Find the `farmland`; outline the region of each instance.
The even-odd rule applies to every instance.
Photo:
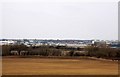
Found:
[[[63,59],[57,58],[53,59],[49,58],[27,58],[11,57],[3,57],[2,62],[2,74],[5,75],[19,75],[17,74],[24,75],[77,75],[75,74],[80,75],[117,75],[118,73],[118,66],[117,61],[111,61],[103,60],[105,61],[100,60],[84,59],[85,58],[77,59]]]

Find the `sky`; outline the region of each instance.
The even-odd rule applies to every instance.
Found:
[[[1,6],[0,11],[1,11],[0,15],[1,19],[0,20],[1,24],[0,29],[2,38],[31,38],[50,39],[91,39],[110,40],[117,40],[118,38],[118,5],[117,1],[113,0],[92,0],[94,1],[82,0],[42,0],[17,0],[19,1],[9,0],[10,1],[4,0],[6,1],[1,1],[0,6]]]

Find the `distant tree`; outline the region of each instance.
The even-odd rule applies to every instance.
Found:
[[[20,56],[20,52],[24,50],[27,50],[28,49],[27,46],[26,46],[22,44],[23,45],[13,45],[11,46],[11,50],[15,50],[18,51],[18,52]]]
[[[9,45],[3,45],[2,48],[2,54],[3,56],[7,56],[10,55],[11,46]]]
[[[76,52],[72,50],[67,54],[70,56],[74,56],[74,52]]]

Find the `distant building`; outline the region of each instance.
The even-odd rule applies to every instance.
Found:
[[[11,41],[7,40],[9,41],[0,41],[0,45],[12,45],[16,43],[16,41]]]

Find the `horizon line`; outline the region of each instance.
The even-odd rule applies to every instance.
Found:
[[[120,40],[118,39],[84,39],[72,38],[0,38],[3,39],[33,39],[46,40]]]

